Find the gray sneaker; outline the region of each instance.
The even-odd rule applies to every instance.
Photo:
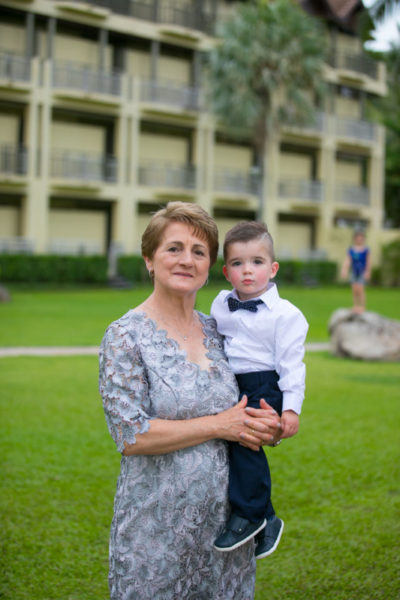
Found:
[[[284,522],[275,515],[267,521],[267,525],[261,532],[256,535],[256,544],[255,555],[256,559],[261,559],[273,553],[278,546],[284,527]]]

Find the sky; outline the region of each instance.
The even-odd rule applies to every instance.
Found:
[[[400,34],[397,28],[400,23],[400,4],[390,17],[386,18],[376,29],[374,34],[375,40],[367,43],[366,46],[373,50],[387,50],[390,46],[390,42],[394,42],[398,41],[400,44]],[[363,3],[367,8],[374,4],[375,0],[363,0]]]

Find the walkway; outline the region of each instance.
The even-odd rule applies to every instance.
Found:
[[[41,347],[0,347],[0,357],[38,356],[46,357],[47,356],[60,356],[83,355],[97,355],[99,350],[98,346],[58,347],[60,346],[48,347],[45,346]],[[306,352],[310,352],[329,351],[329,342],[322,342],[320,343],[310,343],[306,344]]]

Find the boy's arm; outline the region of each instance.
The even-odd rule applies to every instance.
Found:
[[[368,250],[366,258],[366,267],[364,276],[366,281],[369,281],[371,276],[371,264],[370,251]]]
[[[304,346],[308,328],[308,324],[301,312],[296,310],[281,318],[277,323],[276,336],[276,370],[279,376],[278,384],[283,394],[282,419],[282,438],[291,437],[297,433],[299,426],[299,416],[304,398],[305,384],[305,365],[303,361],[305,350]]]

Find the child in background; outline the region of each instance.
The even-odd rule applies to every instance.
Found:
[[[369,248],[365,246],[365,234],[360,231],[356,231],[353,235],[353,245],[349,249],[342,266],[341,275],[341,279],[347,279],[350,270],[350,279],[352,287],[353,301],[353,311],[359,313],[364,312],[366,306],[365,283],[370,280],[371,269]]]
[[[241,398],[246,394],[249,406],[255,408],[263,407],[263,398],[281,417],[281,439],[288,438],[296,434],[299,426],[299,416],[304,396],[305,383],[304,346],[308,325],[300,310],[286,300],[280,298],[275,284],[270,281],[277,273],[279,266],[274,259],[273,241],[265,225],[255,222],[244,222],[236,225],[227,233],[224,244],[224,275],[235,289],[221,291],[212,304],[211,314],[216,320],[219,333],[224,336],[225,351],[238,383]],[[255,556],[259,559],[269,555],[275,550],[280,540],[284,525],[283,521],[276,516],[271,500],[271,481],[268,463],[262,447],[257,452],[233,442],[229,444],[229,492],[232,514],[224,530],[213,544],[218,551],[229,551],[256,537]]]

